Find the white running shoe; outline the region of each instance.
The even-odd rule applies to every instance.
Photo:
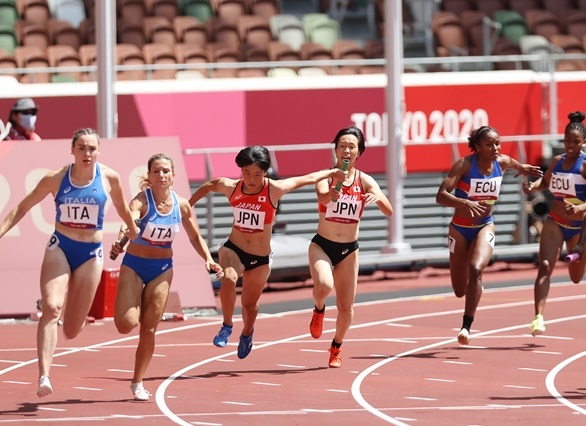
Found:
[[[470,334],[468,330],[466,328],[462,328],[459,333],[457,337],[459,344],[464,345],[468,345],[469,343],[470,338]]]
[[[144,387],[142,382],[138,382],[140,383],[131,383],[130,387],[132,392],[134,396],[134,400],[141,401],[148,401],[150,396],[150,394]]]
[[[53,392],[52,386],[48,375],[42,375],[39,379],[38,381],[38,385],[37,394],[39,398],[49,395]]]
[[[545,332],[546,328],[544,324],[544,319],[542,315],[541,314],[537,314],[535,318],[531,323],[529,326],[531,333],[534,337],[538,335],[542,335]]]

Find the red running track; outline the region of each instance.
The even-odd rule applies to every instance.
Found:
[[[487,425],[528,424],[533,425],[586,425],[586,385],[585,284],[568,284],[563,265],[556,272],[557,285],[553,283],[546,311],[547,335],[532,338],[527,327],[533,316],[532,284],[536,269],[529,265],[506,268],[495,266],[485,276],[485,290],[473,329],[470,347],[460,347],[455,339],[462,318],[463,300],[452,296],[446,271],[381,275],[360,283],[358,300],[375,299],[357,304],[354,324],[343,345],[343,368],[327,369],[328,349],[333,333],[335,310],[328,306],[322,339],[314,340],[308,334],[311,304],[311,288],[265,293],[261,299],[261,312],[279,311],[258,316],[252,353],[240,361],[235,352],[241,324],[238,320],[229,347],[220,350],[210,343],[221,322],[220,316],[191,318],[184,322],[161,323],[154,357],[144,384],[153,394],[149,402],[134,402],[129,387],[137,335],[119,336],[111,320],[99,321],[89,326],[73,341],[60,340],[52,371],[53,394],[40,400],[36,395],[36,323],[3,324],[0,357],[0,425],[66,424],[135,425],[155,424],[206,425],[294,425],[305,424],[332,425]],[[295,300],[299,310],[281,311],[278,307]],[[403,297],[404,292],[418,295]]]

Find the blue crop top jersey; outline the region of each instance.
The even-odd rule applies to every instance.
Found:
[[[108,197],[104,188],[100,165],[96,162],[93,180],[87,186],[76,186],[71,181],[71,169],[73,165],[70,165],[63,179],[55,197],[56,215],[56,221],[68,227],[101,230],[103,226],[105,207]]]
[[[467,174],[463,176],[458,183],[455,192],[455,197],[477,201],[483,200],[488,204],[493,204],[497,199],[500,192],[503,174],[499,163],[495,160],[493,163],[493,171],[488,175],[483,175],[479,170],[475,155],[471,155],[471,167]]]
[[[563,154],[559,161],[555,164],[552,174],[549,186],[549,190],[556,199],[560,201],[566,201],[572,204],[581,204],[585,202],[586,198],[586,181],[581,174],[582,165],[586,157],[586,154],[581,153],[579,157],[569,170],[563,170],[562,164],[567,154]]]
[[[135,244],[150,246],[155,246],[161,248],[171,248],[173,241],[180,230],[181,217],[181,213],[176,193],[171,191],[173,202],[173,206],[171,210],[168,214],[162,214],[157,209],[151,188],[147,188],[145,191],[148,204],[148,209],[146,213],[140,220],[139,226],[140,230],[139,236],[132,242]]]

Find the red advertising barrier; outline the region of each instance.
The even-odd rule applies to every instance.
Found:
[[[120,272],[119,268],[105,268],[102,273],[101,281],[95,296],[94,301],[88,315],[96,319],[100,319],[114,317],[115,302],[118,280]]]
[[[0,316],[28,313],[35,310],[36,300],[40,298],[39,281],[40,267],[46,245],[50,235],[54,230],[55,206],[52,198],[48,196],[40,203],[31,209],[0,241],[0,273],[3,283],[3,296],[0,300]],[[0,142],[0,215],[2,219],[9,213],[49,170],[58,169],[72,160],[70,139],[36,142]],[[137,193],[141,175],[146,174],[148,158],[155,153],[164,152],[174,159],[176,177],[174,183],[174,189],[181,196],[189,198],[190,191],[180,145],[176,137],[160,137],[156,138],[123,138],[111,140],[102,140],[99,161],[116,170],[121,176],[125,195],[128,201]],[[178,292],[184,307],[215,307],[215,300],[210,279],[203,262],[190,244],[185,232],[181,232],[174,243],[174,277],[172,289]],[[111,203],[107,208],[104,223],[104,247],[106,254],[117,236],[121,221]],[[119,267],[122,257],[114,261],[105,256],[105,269]]]

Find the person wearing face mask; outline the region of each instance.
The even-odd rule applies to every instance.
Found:
[[[5,140],[25,140],[38,141],[42,138],[34,131],[37,118],[38,107],[32,98],[22,98],[17,101],[12,108],[8,120],[11,125],[11,128]]]

